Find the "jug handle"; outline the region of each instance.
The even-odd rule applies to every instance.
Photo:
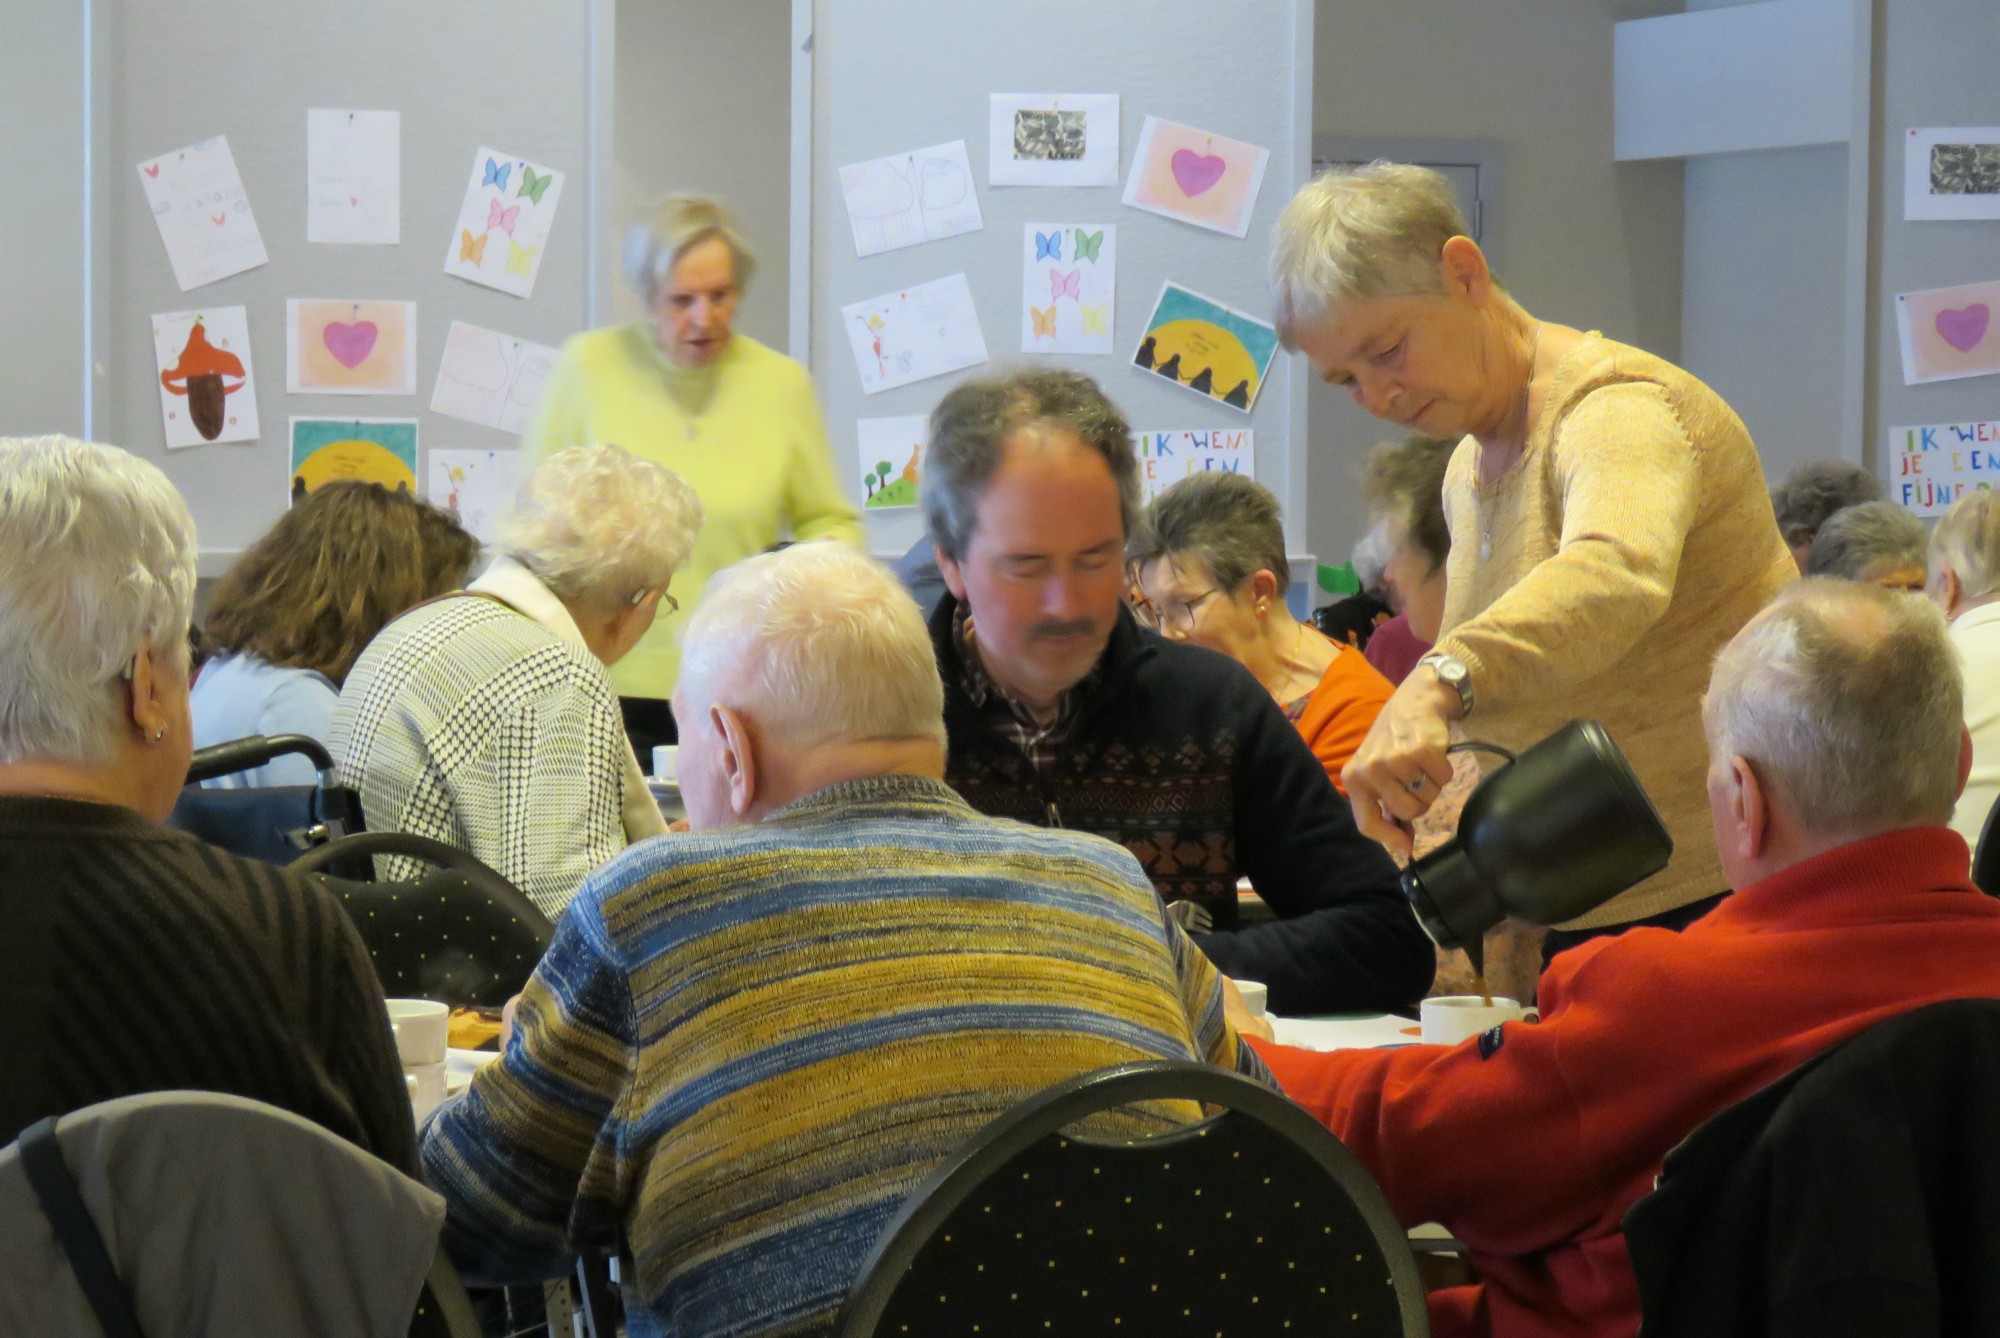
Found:
[[[1510,764],[1517,760],[1514,753],[1497,745],[1475,740],[1469,740],[1449,745],[1446,751],[1450,754],[1465,752],[1482,751],[1493,753],[1503,758]]]

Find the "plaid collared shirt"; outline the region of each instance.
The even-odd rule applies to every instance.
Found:
[[[976,650],[976,631],[965,603],[958,603],[952,626],[953,643],[960,665],[962,686],[988,727],[1016,744],[1040,778],[1046,779],[1068,737],[1078,712],[1078,704],[1099,677],[1099,666],[1094,666],[1084,678],[1060,695],[1054,717],[1044,723],[1031,709],[1009,696],[987,673]]]

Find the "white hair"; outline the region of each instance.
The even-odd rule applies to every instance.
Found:
[[[734,288],[741,294],[757,267],[755,258],[727,207],[712,197],[683,193],[670,195],[653,208],[647,217],[631,225],[622,258],[626,280],[641,301],[651,305],[658,290],[682,255],[694,245],[710,237],[720,237],[732,251]]]
[[[0,764],[35,759],[97,765],[114,757],[120,736],[120,695],[115,685],[127,666],[149,643],[154,652],[185,656],[196,581],[196,531],[185,502],[159,468],[120,449],[61,436],[0,439]]]
[[[500,549],[535,573],[559,598],[597,615],[613,614],[649,591],[664,589],[691,550],[703,520],[703,508],[692,488],[675,473],[612,444],[569,447],[546,460],[521,483],[513,506],[500,527]]]
[[[1383,587],[1387,565],[1394,555],[1395,544],[1390,532],[1390,519],[1386,516],[1378,519],[1356,544],[1351,559],[1354,570],[1363,590],[1378,590]]]
[[[1716,758],[1742,757],[1792,805],[1796,819],[1813,834],[1854,838],[1906,826],[1943,824],[1955,810],[1963,713],[1961,670],[1941,613],[1927,598],[1835,578],[1808,578],[1787,588],[1720,652],[1703,709],[1710,747]]]
[[[1958,576],[1963,598],[1970,600],[1983,599],[2000,591],[2000,493],[1983,488],[1962,495],[1936,524],[1929,539],[1929,569],[1933,579],[1946,567]]]
[[[1281,214],[1276,227],[1271,261],[1277,329],[1286,349],[1295,350],[1297,328],[1326,318],[1337,304],[1396,296],[1439,294],[1443,291],[1442,250],[1448,240],[1470,233],[1448,180],[1432,169],[1377,160],[1357,170],[1324,172],[1300,189]]]
[[[742,711],[783,747],[806,747],[826,742],[928,739],[944,743],[943,691],[931,638],[917,606],[890,570],[834,541],[814,541],[744,560],[716,574],[684,630],[679,689],[684,707],[694,714],[717,704]]]

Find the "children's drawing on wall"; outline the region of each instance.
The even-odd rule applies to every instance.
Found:
[[[860,258],[982,229],[983,222],[963,139],[841,167],[841,189]]]
[[[1113,352],[1113,315],[1115,308],[1116,226],[1105,224],[1064,224],[1030,223],[1024,227],[1023,258],[1022,351],[1032,353],[1108,354]]]
[[[864,392],[871,394],[985,362],[989,357],[966,276],[961,273],[843,306],[842,316]]]
[[[1099,94],[997,93],[990,96],[989,185],[1101,186],[1118,184],[1119,139],[1119,96]]]
[[[287,388],[289,392],[370,395],[415,393],[416,306],[412,302],[297,298],[287,300]]]
[[[1149,501],[1179,480],[1199,472],[1224,471],[1255,478],[1253,433],[1249,428],[1135,432],[1143,497]]]
[[[151,316],[166,446],[181,449],[210,442],[252,442],[260,436],[245,307],[236,306]]]
[[[519,297],[530,297],[543,258],[560,197],[564,173],[484,146],[476,152],[459,213],[445,256],[444,272]]]
[[[400,113],[393,110],[308,109],[307,114],[307,241],[325,244],[398,244],[400,240]]]
[[[289,497],[293,504],[325,483],[337,479],[356,479],[412,494],[416,493],[417,419],[366,418],[335,419],[296,417],[290,418],[290,452]]]
[[[1906,385],[1911,385],[2000,373],[2000,323],[1993,318],[2000,309],[2000,280],[1901,294],[1895,299]]]
[[[460,321],[451,323],[429,407],[435,412],[516,434],[523,432],[539,403],[559,354],[556,348],[512,337]]]
[[[268,256],[225,136],[218,136],[137,164],[142,190],[152,212],[180,289],[186,291],[268,263]]]
[[[1134,355],[1133,364],[1143,371],[1172,379],[1175,383],[1247,414],[1253,407],[1279,343],[1274,326],[1169,282],[1165,284]]]
[[[1905,192],[1905,219],[1912,220],[2000,219],[2000,127],[1956,127],[1952,128],[1910,128],[1906,135]]]
[[[514,451],[434,448],[427,453],[427,501],[458,516],[462,525],[485,545],[496,541],[498,523],[512,501],[517,479],[518,453]]]
[[[864,508],[873,511],[917,506],[923,448],[926,440],[928,420],[926,415],[901,416],[857,419],[857,457],[864,493]]]
[[[2000,487],[2000,420],[1890,428],[1888,446],[1891,498],[1921,517],[1941,516],[1966,491]]]
[[[1145,120],[1123,196],[1124,204],[1240,238],[1245,236],[1270,155],[1267,149],[1151,116]]]

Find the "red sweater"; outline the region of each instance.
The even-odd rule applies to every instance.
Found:
[[[1403,1222],[1440,1221],[1469,1246],[1483,1284],[1432,1293],[1433,1334],[1453,1335],[1633,1335],[1641,1313],[1620,1218],[1650,1188],[1666,1154],[1702,1121],[1880,1020],[1932,1002],[1965,997],[2000,997],[2000,904],[1970,886],[1965,842],[1948,829],[1923,827],[1870,838],[1804,861],[1733,896],[1682,934],[1646,928],[1585,944],[1559,956],[1539,984],[1542,1019],[1459,1045],[1321,1053],[1255,1042],[1287,1093],[1331,1128],[1376,1176]]]

